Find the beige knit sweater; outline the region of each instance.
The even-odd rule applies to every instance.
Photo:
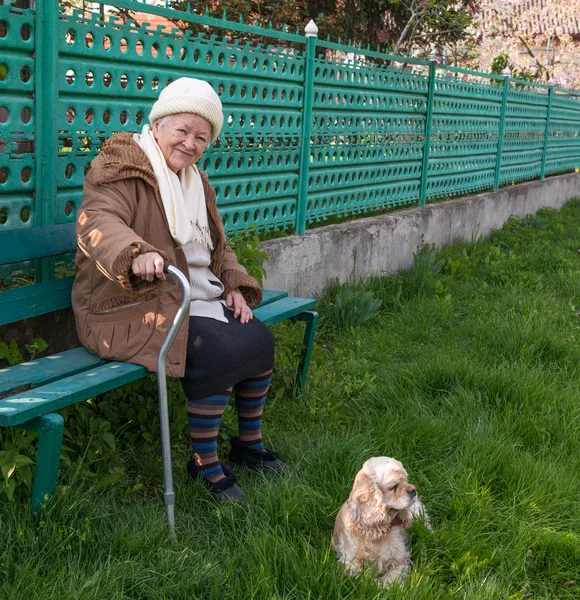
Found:
[[[181,246],[187,260],[189,272],[191,291],[190,316],[205,317],[228,323],[224,313],[225,301],[219,297],[224,293],[224,287],[220,280],[208,269],[211,262],[210,250],[198,242],[190,242]]]

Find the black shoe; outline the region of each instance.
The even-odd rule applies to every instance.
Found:
[[[279,454],[273,451],[267,449],[263,451],[257,450],[250,445],[242,441],[237,437],[230,438],[231,447],[229,458],[231,462],[239,465],[259,471],[263,471],[282,474],[288,473],[290,469],[280,458]]]
[[[211,482],[200,475],[196,468],[194,459],[187,463],[187,471],[188,475],[192,481],[200,479],[204,486],[208,489],[215,499],[221,502],[242,501],[246,499],[246,494],[237,484],[237,479],[234,473],[226,467],[222,466],[225,478],[215,482]]]

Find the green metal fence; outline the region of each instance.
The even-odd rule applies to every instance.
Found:
[[[225,114],[225,126],[217,143],[205,154],[201,166],[210,174],[227,231],[233,233],[255,226],[261,230],[291,229],[301,234],[309,224],[337,216],[357,215],[381,208],[418,204],[580,168],[580,94],[562,89],[401,57],[281,30],[269,29],[143,4],[134,0],[112,0],[108,5],[167,18],[179,17],[188,27],[166,30],[150,27],[148,23],[104,18],[98,13],[65,14],[54,0],[37,0],[35,9],[18,9],[0,0],[0,228],[13,229],[73,221],[80,202],[84,173],[105,139],[117,131],[139,131],[159,91],[170,81],[186,75],[207,79],[221,95]]]

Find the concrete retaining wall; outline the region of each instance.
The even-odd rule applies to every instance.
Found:
[[[404,209],[376,217],[360,219],[337,225],[328,226],[308,231],[304,236],[292,236],[263,242],[262,247],[270,257],[265,288],[287,290],[294,295],[306,296],[318,293],[337,279],[343,282],[352,278],[391,273],[411,267],[414,253],[422,242],[439,246],[456,239],[470,240],[478,234],[486,236],[503,225],[511,215],[523,216],[533,214],[543,207],[561,208],[569,199],[580,195],[580,173],[572,173],[504,188],[496,193],[484,193],[417,208]]]

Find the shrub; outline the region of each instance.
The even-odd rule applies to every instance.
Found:
[[[261,287],[263,283],[263,279],[266,274],[266,270],[263,265],[268,261],[268,254],[260,249],[260,237],[256,234],[254,226],[247,230],[242,232],[236,236],[228,239],[228,244],[235,253],[241,265],[245,267],[249,274],[257,280]]]

